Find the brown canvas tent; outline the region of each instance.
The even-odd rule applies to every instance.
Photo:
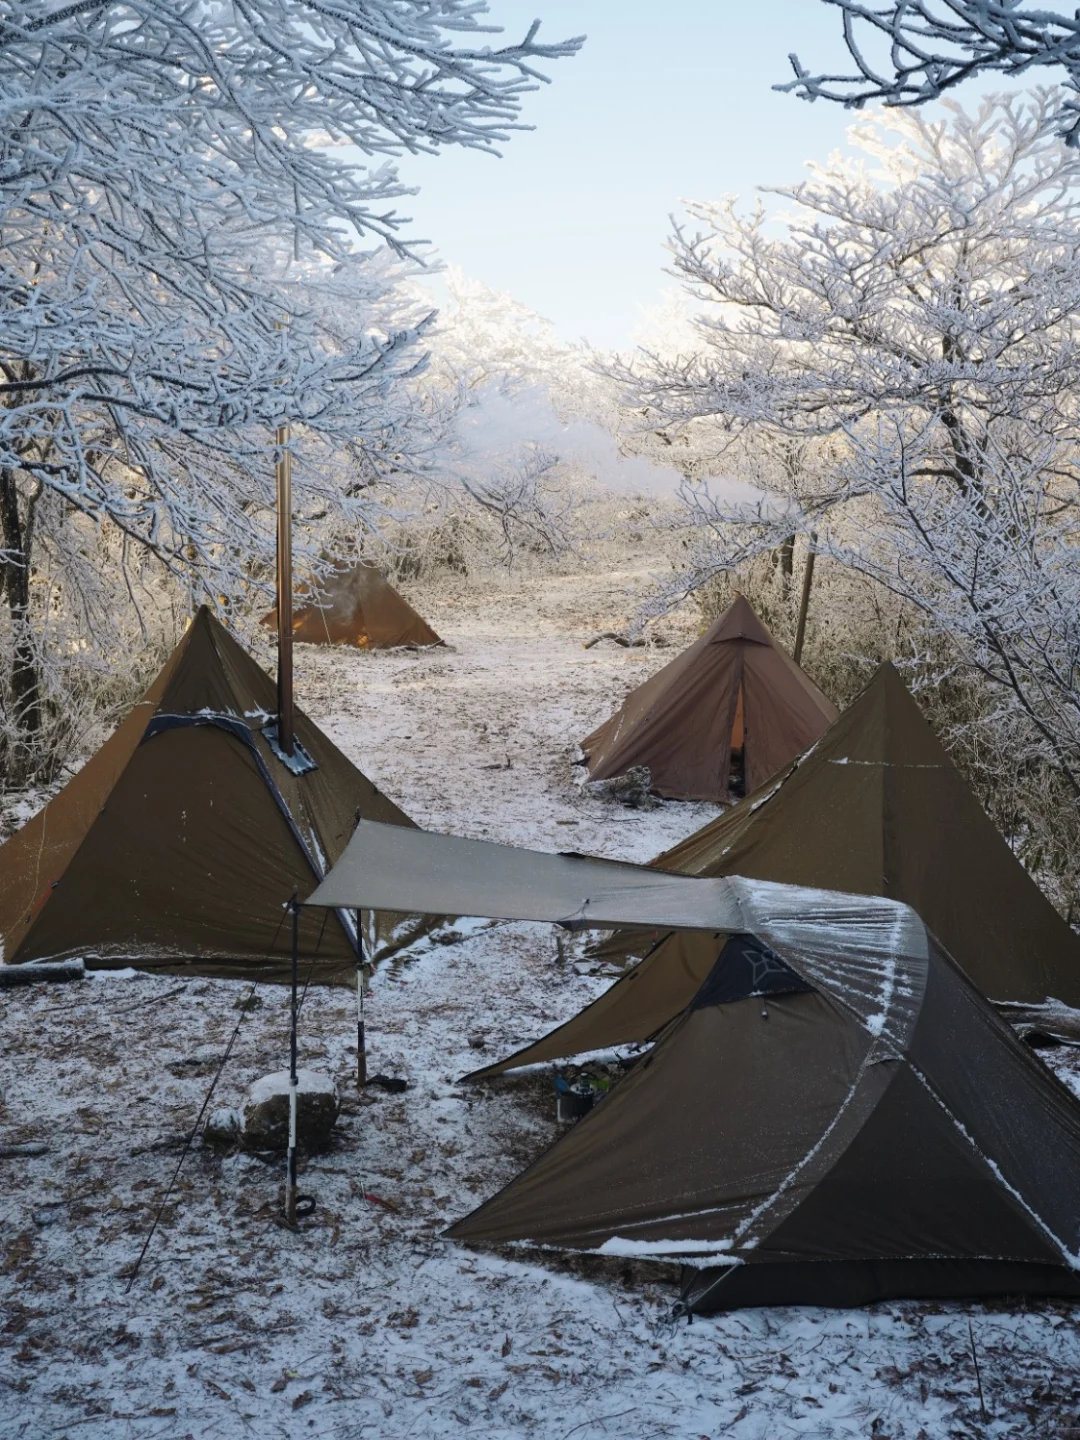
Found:
[[[319,581],[317,601],[294,608],[293,633],[295,641],[314,644],[349,645],[359,648],[389,648],[408,645],[424,647],[442,644],[442,640],[386,579],[377,566],[364,560],[353,566],[335,571]],[[277,629],[277,611],[275,606],[260,622],[268,628]]]
[[[288,978],[288,924],[280,924],[291,892],[306,893],[342,852],[360,814],[404,827],[412,824],[299,710],[295,714],[301,761],[285,761],[273,745],[274,682],[203,607],[150,689],[113,735],[51,802],[0,848],[0,928],[7,963],[81,956],[93,968],[135,967],[267,979]],[[355,931],[352,914],[329,915],[324,926],[306,911],[300,936],[304,970],[315,982],[346,983],[355,980]],[[380,916],[368,938],[386,947],[403,928],[402,916]]]
[[[1049,996],[1080,1007],[1080,940],[1046,899],[1002,839],[938,741],[893,666],[886,664],[814,748],[763,788],[651,863],[657,868],[695,876],[731,875],[894,898],[912,906],[983,993],[993,1000],[1039,1004]],[[647,954],[644,960],[570,1021],[508,1059],[475,1072],[471,1078],[487,1078],[505,1070],[613,1045],[647,1040],[683,1008],[716,959],[716,945],[710,934],[637,934],[606,941],[600,952]]]
[[[449,1230],[450,1237],[470,1244],[517,1243],[684,1263],[689,1267],[682,1308],[702,1312],[752,1305],[852,1305],[903,1297],[971,1297],[997,1294],[1080,1295],[1075,1243],[1080,1215],[1080,1105],[1011,1032],[908,911],[897,923],[911,938],[899,951],[861,937],[862,907],[848,900],[845,914],[829,918],[812,891],[794,926],[784,926],[782,951],[761,940],[768,923],[727,939],[702,987],[649,1054],[591,1113],[500,1193]],[[879,977],[882,1006],[852,993],[852,973]],[[810,956],[801,953],[799,928],[824,920]]]
[[[741,594],[700,639],[631,693],[614,715],[581,743],[592,780],[613,778],[635,767],[648,767],[655,793],[667,798],[723,802],[730,796],[733,755],[741,761],[747,790],[757,788],[816,740],[838,716],[836,708],[773,638]]]
[[[689,1264],[686,1308],[703,1311],[749,1304],[852,1304],[899,1296],[971,1296],[1004,1293],[1080,1295],[1080,1105],[995,1014],[908,907],[892,901],[733,878],[698,879],[585,860],[362,823],[311,904],[368,904],[583,925],[682,925],[715,933],[720,954],[650,1053],[591,1113],[497,1195],[449,1229],[450,1237],[472,1244],[517,1243]]]

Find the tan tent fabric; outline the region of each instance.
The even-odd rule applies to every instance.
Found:
[[[652,862],[655,868],[696,876],[735,875],[895,898],[913,907],[983,993],[993,1000],[1040,1004],[1049,996],[1080,1007],[1080,939],[1056,912],[1004,842],[939,743],[895,669],[888,663],[813,749],[772,782]],[[616,1044],[646,1041],[676,1014],[716,959],[716,944],[711,936],[638,932],[616,935],[599,947],[600,953],[648,956],[593,1004],[534,1044],[469,1078],[488,1078],[505,1070]],[[656,994],[655,1008],[643,1007],[642,996]]]
[[[276,706],[276,684],[203,607],[152,687],[114,734],[54,800],[0,848],[0,929],[7,963],[83,956],[92,968],[136,967],[216,975],[287,979],[288,927],[278,925],[291,892],[306,893],[344,849],[360,813],[406,828],[413,823],[351,764],[305,715],[297,710],[296,737],[316,767],[298,775],[278,757],[263,728]],[[303,915],[301,942],[305,977],[317,950],[312,978],[317,983],[351,982],[356,975],[352,917]],[[392,944],[404,917],[384,914],[368,934],[377,947]],[[276,954],[266,958],[277,931]]]
[[[593,1002],[546,1035],[499,1061],[462,1077],[467,1080],[491,1079],[510,1070],[618,1045],[641,1044],[653,1039],[690,1000],[713,967],[725,936],[678,932],[655,944],[640,964],[630,969]]]
[[[942,747],[894,667],[887,663],[817,746],[765,791],[749,798],[653,862],[657,868],[698,875],[738,874],[781,882],[825,886],[865,894],[881,894],[910,904],[983,993],[993,1000],[1039,1003],[1049,996],[1080,1007],[1080,941],[1017,860]]]
[[[569,856],[556,856],[364,822],[309,904],[404,907],[588,925],[649,924],[661,917],[691,929],[714,928],[719,955],[646,1058],[583,1120],[500,1193],[451,1228],[450,1237],[472,1244],[513,1243],[692,1262],[685,1304],[701,1311],[741,1304],[846,1304],[898,1295],[1080,1294],[1080,1105],[996,1016],[907,906],[893,901],[738,878],[698,879]]]
[[[971,1296],[1001,1293],[1080,1295],[1075,1239],[1080,1225],[1080,1104],[1016,1038],[924,929],[925,947],[869,944],[837,915],[832,956],[821,933],[812,965],[796,944],[761,945],[758,930],[728,938],[713,969],[649,1054],[596,1108],[504,1189],[446,1233],[467,1244],[523,1244],[688,1263],[683,1308],[700,1311],[780,1304],[850,1305],[903,1296]],[[876,1012],[852,999],[853,980],[873,994],[875,976],[881,1003]],[[817,908],[819,892],[806,891],[806,909]]]
[[[628,696],[619,711],[581,743],[592,780],[608,779],[640,765],[650,768],[654,792],[668,798],[725,802],[728,798],[733,748],[742,748],[746,788],[754,790],[814,742],[837,717],[837,709],[775,641],[744,598],[739,595],[705,635]]]
[[[350,645],[359,648],[389,648],[406,645],[431,646],[442,644],[441,639],[422,618],[389,583],[375,565],[362,561],[352,567],[335,572],[319,583],[319,601],[294,608],[293,625],[294,640],[307,643]],[[275,606],[260,622],[268,628],[277,629],[277,611]],[[308,587],[301,587],[308,594]]]

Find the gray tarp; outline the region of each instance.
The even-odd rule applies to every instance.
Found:
[[[314,906],[400,910],[395,897],[411,896],[412,911],[602,927],[632,923],[708,929],[743,929],[737,896],[730,880],[701,880],[663,874],[638,866],[581,857],[541,853],[500,844],[413,830],[410,843],[402,844],[395,826],[361,820],[339,861],[306,903]],[[454,897],[450,912],[441,897]]]
[[[834,985],[842,975],[840,1001],[880,1034],[903,1022],[917,985],[913,974],[926,963],[928,934],[914,911],[895,901],[738,878],[701,879],[662,873],[634,865],[545,853],[361,820],[340,860],[305,904],[318,906],[464,915],[600,927],[633,924],[756,935],[812,978],[826,962]]]

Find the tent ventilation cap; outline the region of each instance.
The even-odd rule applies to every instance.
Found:
[[[280,746],[278,738],[279,730],[277,717],[264,725],[261,734],[278,760],[297,777],[318,769],[318,765],[298,739],[294,735],[292,755],[286,754]]]

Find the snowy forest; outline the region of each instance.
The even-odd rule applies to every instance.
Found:
[[[1076,543],[1077,151],[1060,142],[1068,92],[1051,89],[937,113],[890,108],[856,124],[851,159],[812,163],[809,178],[774,176],[784,222],[760,198],[694,200],[671,230],[668,261],[683,297],[638,351],[610,355],[561,341],[539,315],[459,273],[449,274],[448,303],[437,311],[415,281],[424,268],[392,207],[404,189],[388,157],[422,146],[494,146],[508,139],[539,63],[572,55],[579,42],[509,46],[491,57],[446,41],[474,27],[459,5],[438,6],[388,42],[343,19],[323,37],[304,34],[303,6],[279,4],[259,24],[108,4],[72,14],[29,5],[10,21],[4,72],[2,578],[0,756],[6,796],[56,781],[127,708],[165,657],[191,607],[205,600],[245,633],[273,597],[273,427],[286,416],[296,432],[296,566],[313,577],[333,549],[353,546],[402,574],[521,565],[588,568],[596,535],[616,537],[633,513],[654,532],[660,582],[634,621],[641,627],[688,598],[707,620],[733,588],[744,588],[785,642],[795,634],[799,571],[812,540],[818,559],[807,652],[810,672],[847,700],[884,656],[899,660],[999,827],[1069,915],[1080,893],[1075,814],[1080,786],[1080,579]],[[364,57],[354,82],[288,99],[328,46]],[[357,167],[310,140],[325,132],[380,163]],[[186,81],[218,46],[229,68],[198,88]]]
[[[546,19],[516,30],[497,0],[0,0],[0,970],[72,972],[0,983],[6,1038],[0,1077],[2,1436],[713,1436],[1031,1437],[1080,1433],[1076,1320],[1080,1163],[1080,748],[1080,18],[1012,0],[809,0],[839,68],[776,38],[774,103],[792,129],[749,191],[717,182],[649,217],[662,295],[625,345],[591,344],[419,236],[410,214],[418,157],[490,151],[492,187],[533,127],[533,100],[585,63],[594,41]],[[759,1016],[806,997],[889,1046],[978,1149],[978,1176],[1028,1239],[971,1240],[976,1260],[1028,1267],[972,1290],[885,1288],[852,1301],[783,1294],[709,1309],[695,1285],[733,1244],[804,1243],[795,1223],[758,1237],[759,1209],[697,1259],[692,1238],[574,1240],[512,1229],[530,1202],[550,1217],[595,1155],[567,1157],[633,1083],[638,1107],[601,1153],[630,1155],[641,1131],[669,1123],[641,1077],[702,1014],[702,996],[531,1058],[530,1047],[587,1017],[672,944],[706,932],[751,940],[784,974],[739,995]],[[162,741],[240,725],[252,775],[285,764],[274,802],[320,885],[331,885],[367,832],[399,825],[492,846],[482,864],[493,885],[507,847],[612,862],[607,869],[734,886],[742,923],[676,923],[647,908],[588,926],[588,908],[467,911],[428,886],[438,852],[371,860],[357,891],[300,915],[296,883],[274,878],[267,818],[230,827],[213,859],[196,853],[195,749],[121,787]],[[791,694],[760,720],[749,668],[724,712],[722,785],[673,780],[625,738],[683,657],[716,640],[743,603],[742,648],[780,655]],[[833,879],[788,787],[859,849],[861,832],[812,767],[874,765],[843,726],[883,696],[880,766],[946,773],[940,798],[904,798],[882,823],[878,887]],[[940,1054],[917,1060],[890,1006],[939,1003],[956,972],[976,997],[965,1104],[1001,1107],[982,1132],[932,1067],[966,1054],[972,1020],[956,1000]],[[407,619],[396,639],[317,644],[352,573],[377,576]],[[243,847],[259,853],[273,929],[241,954],[239,918],[213,933],[200,892],[241,892]],[[334,1138],[302,1150],[300,1187],[318,1197],[312,1220],[295,1211],[297,1086],[317,1071],[334,1097]],[[241,1138],[264,1077],[285,1068],[292,1122],[261,1150]],[[206,640],[230,685],[187,699],[185,657]],[[797,126],[807,106],[843,118],[843,146],[810,154]],[[285,605],[295,631],[296,752],[279,690]],[[771,1205],[851,1121],[848,1098],[771,1194]],[[291,473],[293,596],[281,595],[280,477]],[[746,837],[765,804],[778,808],[775,874]],[[888,871],[890,843],[938,899],[934,915]],[[921,951],[891,912],[821,900],[848,891],[917,916]],[[975,1179],[947,1170],[956,1207],[983,1214]],[[506,1246],[472,1249],[468,1224],[488,1214]],[[695,1175],[679,1203],[736,1208]],[[171,804],[181,819],[182,861],[157,838]],[[796,737],[768,763],[751,752],[768,728]],[[672,1095],[715,1092],[670,1060]],[[898,1152],[917,1127],[915,1102],[890,1122]],[[872,961],[886,977],[866,1001],[851,974]],[[200,935],[178,960],[162,914]],[[690,730],[690,699],[678,693],[664,724]],[[291,913],[300,961],[289,998],[286,940]],[[823,1184],[814,1204],[841,1211],[849,1193]],[[766,915],[769,885],[804,897]],[[927,1254],[955,1259],[943,1220]],[[796,876],[784,855],[799,844],[815,855]],[[641,1175],[671,1175],[674,1162],[644,1156]],[[119,929],[129,902],[150,942]],[[243,809],[241,782],[207,802]],[[701,1049],[742,1055],[727,1032]],[[136,869],[161,844],[152,883]]]

